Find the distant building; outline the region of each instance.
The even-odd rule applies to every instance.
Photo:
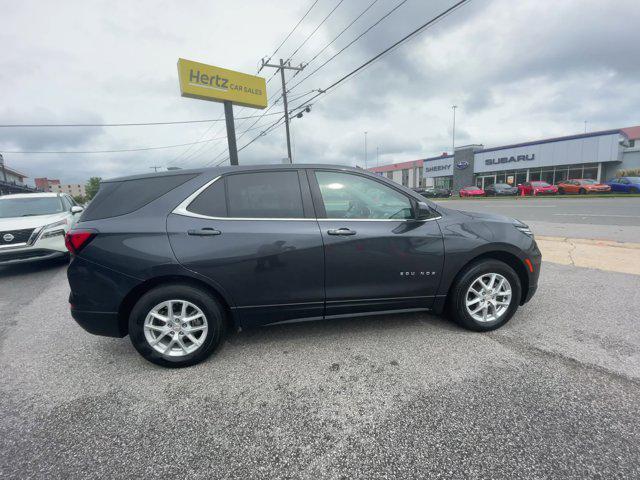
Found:
[[[49,179],[45,177],[44,177],[34,179],[35,187],[39,190],[46,192],[53,192],[53,185],[60,185],[60,179]]]
[[[58,183],[51,186],[51,191],[59,193],[66,193],[72,196],[80,196],[85,197],[86,195],[85,184],[62,184]]]
[[[26,193],[36,191],[24,183],[25,178],[29,178],[26,175],[6,165],[0,161],[0,195],[3,195],[15,193]]]
[[[615,176],[618,170],[640,168],[640,126],[538,140],[509,145],[487,148],[479,144],[456,147],[454,154],[444,154],[439,156],[371,168],[370,170],[408,187],[433,186],[458,190],[465,186],[475,185],[481,188],[497,183],[515,185],[530,181],[544,181],[554,184],[569,178],[584,178],[604,181]]]
[[[49,179],[45,177],[34,179],[36,188],[44,192],[61,193],[66,193],[73,196],[86,196],[85,184],[62,184],[59,179]]]

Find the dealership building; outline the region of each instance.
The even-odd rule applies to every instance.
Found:
[[[495,183],[505,183],[515,185],[529,181],[541,180],[553,184],[569,178],[585,178],[603,181],[613,177],[622,169],[640,168],[640,126],[526,142],[490,148],[477,144],[457,147],[453,153],[440,156],[372,168],[370,170],[409,187],[436,186],[457,190],[465,186],[476,185],[483,188]]]

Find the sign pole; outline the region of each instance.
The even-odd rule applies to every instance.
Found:
[[[224,106],[226,125],[227,136],[229,153],[230,165],[238,165],[238,153],[237,148],[235,128],[233,110],[233,105],[231,101],[227,100],[223,102]]]
[[[230,164],[235,166],[239,165],[237,143],[233,110],[233,104],[241,106],[262,109],[266,108],[268,103],[266,92],[266,82],[264,78],[180,58],[178,58],[178,74],[181,96],[184,97],[224,103],[224,108]]]

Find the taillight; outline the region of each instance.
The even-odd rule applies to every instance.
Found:
[[[98,231],[86,229],[80,229],[78,230],[71,230],[66,234],[65,239],[65,243],[66,247],[72,254],[76,254],[90,242],[96,235]]]

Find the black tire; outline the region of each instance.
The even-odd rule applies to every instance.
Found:
[[[587,193],[587,191],[585,189],[581,188],[578,193],[581,195],[583,195]]]
[[[470,264],[460,273],[449,294],[448,305],[448,311],[449,317],[462,327],[466,329],[478,332],[482,332],[494,330],[507,323],[517,310],[521,297],[521,286],[519,277],[512,268],[503,262],[492,259],[485,259]],[[467,292],[472,284],[482,274],[497,273],[506,278],[511,286],[511,299],[506,311],[497,320],[485,322],[479,322],[474,319],[467,310],[466,305]]]
[[[224,310],[217,300],[208,292],[192,286],[180,284],[173,284],[158,287],[144,294],[135,305],[131,312],[129,319],[129,335],[134,348],[147,360],[162,367],[179,368],[194,365],[204,360],[211,355],[224,339],[225,333],[225,315]],[[191,353],[176,357],[164,355],[153,348],[145,338],[144,329],[144,322],[150,311],[157,305],[167,300],[185,300],[197,306],[205,315],[208,327],[205,338],[201,346]]]
[[[566,193],[564,189],[563,188],[559,188],[558,191],[558,192],[560,195],[564,195]]]
[[[632,187],[629,189],[629,193],[632,194],[636,194],[640,193],[640,192],[637,187]]]

